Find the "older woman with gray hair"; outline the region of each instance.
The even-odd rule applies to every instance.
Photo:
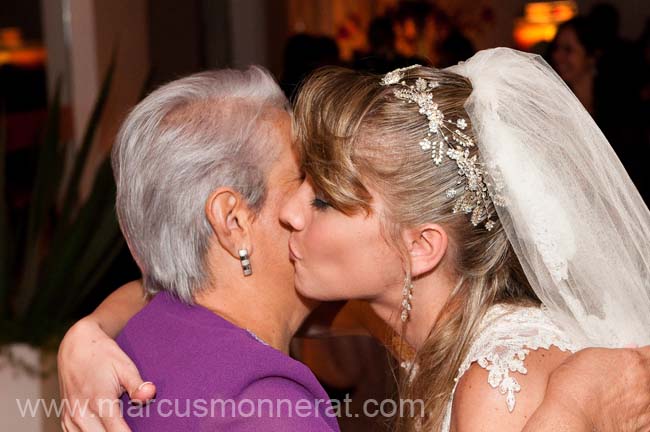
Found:
[[[145,292],[154,298],[123,328],[116,342],[137,364],[143,374],[157,383],[157,399],[150,406],[122,409],[128,425],[138,430],[251,430],[262,425],[273,430],[338,430],[336,417],[328,413],[329,399],[309,368],[286,355],[291,338],[312,308],[293,289],[293,270],[286,254],[287,233],[277,220],[281,199],[296,187],[300,177],[299,166],[292,147],[291,120],[286,99],[268,72],[254,66],[246,71],[224,70],[193,75],[168,84],[151,93],[130,113],[120,131],[111,155],[117,188],[116,206],[119,222],[130,249],[141,270]],[[300,402],[300,415],[292,412]]]
[[[112,294],[94,313],[72,326],[59,349],[59,373],[62,395],[69,402],[62,421],[64,430],[180,430],[284,430],[317,431],[338,430],[334,406],[307,367],[287,356],[289,342],[315,305],[297,294],[287,245],[289,233],[279,220],[280,208],[302,181],[293,146],[288,102],[267,72],[254,67],[246,71],[223,70],[190,76],[161,87],[139,104],[127,118],[113,150],[113,164],[117,186],[117,213],[125,237],[144,279],[127,285]],[[550,378],[545,398],[526,428],[528,432],[554,431],[581,422],[570,430],[590,430],[594,417],[615,418],[623,431],[640,430],[647,418],[639,415],[647,412],[648,350],[583,351],[571,357]],[[128,392],[121,401],[155,399],[149,406],[123,407],[118,398],[125,388]],[[616,405],[625,398],[626,412]],[[81,403],[88,410],[70,410]],[[157,385],[142,380],[140,374]]]

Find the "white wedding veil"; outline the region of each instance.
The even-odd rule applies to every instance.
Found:
[[[650,212],[607,140],[589,114],[561,79],[541,57],[505,48],[499,48],[479,52],[469,60],[447,69],[470,79],[473,89],[466,106],[475,133],[480,154],[493,183],[503,189],[499,192],[505,199],[504,207],[496,207],[499,218],[533,289],[557,322],[584,346],[615,347],[650,344]]]

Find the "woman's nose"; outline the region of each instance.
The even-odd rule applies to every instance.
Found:
[[[301,202],[301,195],[305,195],[304,194],[302,185],[290,195],[283,205],[280,211],[280,221],[288,226],[292,231],[300,231],[304,229],[305,223],[304,213]]]

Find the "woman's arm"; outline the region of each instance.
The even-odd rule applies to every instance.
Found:
[[[607,431],[638,432],[650,430],[650,346],[639,349],[589,349],[581,351],[570,357],[551,374],[543,402],[528,421],[522,432],[576,431],[580,432]]]
[[[598,431],[588,418],[584,417],[583,413],[575,410],[559,401],[552,400],[548,401],[545,400],[534,413],[526,424],[522,432],[591,432]]]
[[[131,281],[119,288],[107,297],[96,309],[92,314],[85,318],[95,322],[110,338],[115,339],[129,320],[143,308],[148,302],[146,299],[141,281]]]
[[[146,303],[141,283],[136,281],[121,287],[104,300],[100,306],[90,315],[82,319],[70,328],[61,343],[58,355],[58,370],[61,398],[66,401],[62,422],[68,430],[96,430],[125,431],[129,430],[121,416],[118,399],[126,388],[133,400],[144,402],[155,396],[155,385],[148,383],[144,383],[135,365],[113,340],[119,333],[131,317],[144,307]]]

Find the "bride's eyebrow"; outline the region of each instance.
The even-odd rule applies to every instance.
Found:
[[[307,176],[307,175],[306,171],[302,165],[299,168],[298,178],[301,182],[306,180]]]
[[[292,175],[292,176],[287,178],[284,181],[285,184],[289,184],[296,183],[300,184],[304,181],[305,177],[304,173],[302,172],[301,172],[296,175]]]
[[[301,183],[304,181],[305,177],[304,171],[303,173],[302,171],[297,174],[298,175],[293,175],[289,178],[287,179],[287,183],[292,183],[296,182]]]

